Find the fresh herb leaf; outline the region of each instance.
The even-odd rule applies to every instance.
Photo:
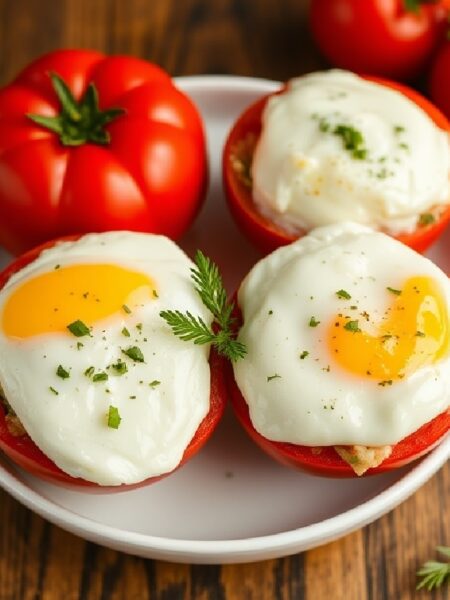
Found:
[[[94,366],[90,366],[84,371],[84,375],[88,377],[91,377],[93,374],[95,370]]]
[[[92,380],[94,382],[99,382],[108,380],[108,374],[105,372],[100,372],[93,375]]]
[[[141,350],[136,346],[132,346],[124,350],[122,348],[122,353],[124,354],[136,362],[145,362],[144,357]]]
[[[59,365],[56,371],[57,376],[63,379],[66,379],[70,377],[70,373],[60,365]]]
[[[130,337],[130,333],[128,329],[125,327],[124,326],[121,332],[123,336],[124,335],[126,337]]]
[[[320,321],[316,320],[316,319],[313,315],[310,319],[309,324],[310,327],[317,327],[320,323]]]
[[[419,221],[418,221],[420,226],[425,226],[433,224],[436,220],[436,218],[433,214],[429,213],[424,213],[419,216]]]
[[[154,380],[149,383],[150,388],[151,387],[154,388],[160,385],[161,382],[157,380]]]
[[[346,291],[342,289],[336,292],[336,294],[339,298],[344,299],[351,299],[351,295]]]
[[[450,564],[448,561],[447,563],[438,561],[426,561],[417,572],[417,576],[422,579],[417,586],[417,590],[424,588],[430,591],[441,586],[445,583],[450,583]],[[437,551],[444,556],[450,558],[450,547],[444,547],[437,547]]]
[[[77,350],[79,350],[85,345],[82,342],[77,342]]]
[[[354,333],[361,332],[361,330],[359,327],[359,321],[357,320],[350,320],[344,325],[344,329],[346,329],[346,330]]]
[[[386,289],[390,292],[396,295],[401,295],[401,290],[396,289],[388,286]]]
[[[201,317],[196,317],[189,312],[183,313],[178,310],[161,311],[160,315],[171,328],[173,333],[185,341],[192,341],[196,344],[205,344],[209,343],[215,346],[218,353],[233,361],[243,358],[247,352],[245,346],[236,339],[236,335],[232,327],[234,320],[231,316],[235,305],[227,301],[227,295],[218,267],[198,249],[195,256],[196,267],[191,269],[191,276],[197,292],[206,308],[212,313],[217,329],[207,325]]]
[[[305,350],[306,351],[303,351],[300,355],[300,359],[303,360],[309,355],[309,352]]]
[[[108,427],[115,429],[118,429],[120,425],[122,419],[121,419],[118,408],[114,406],[111,405],[109,406],[107,422]]]
[[[90,329],[81,320],[77,320],[66,326],[68,327],[67,328],[73,335],[77,337],[81,337],[86,335],[90,335]]]

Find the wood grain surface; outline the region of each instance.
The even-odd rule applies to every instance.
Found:
[[[303,554],[283,559],[243,565],[213,566],[185,566],[135,558],[88,543],[44,521],[0,491],[0,600],[182,600],[329,600],[406,600],[414,598],[450,599],[450,588],[433,593],[415,593],[415,570],[425,560],[433,556],[436,544],[450,544],[450,468],[449,463],[409,500],[377,522],[336,542]],[[174,75],[225,73],[282,79],[327,65],[313,46],[306,24],[307,2],[295,0],[0,0],[0,84],[5,83],[24,65],[39,54],[58,47],[88,47],[110,52],[131,53],[157,62]]]

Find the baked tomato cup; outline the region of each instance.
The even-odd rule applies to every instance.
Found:
[[[333,70],[309,74],[292,80],[278,92],[262,98],[245,110],[233,126],[225,145],[223,159],[224,186],[231,212],[244,234],[265,253],[290,243],[316,227],[350,220],[389,234],[418,251],[424,251],[442,232],[450,220],[450,172],[449,121],[430,102],[408,87],[383,79],[364,77],[346,71]]]
[[[430,261],[389,236],[357,224],[344,223],[317,229],[291,245],[280,248],[257,263],[244,280],[237,294],[239,332],[237,340],[247,348],[247,354],[228,368],[227,381],[231,401],[238,419],[257,444],[271,456],[285,464],[326,476],[346,477],[378,473],[403,466],[427,453],[439,443],[450,429],[450,284],[446,275]]]
[[[9,85],[0,90],[0,244],[16,255],[43,242],[63,235],[115,230],[131,230],[163,234],[175,239],[183,234],[195,218],[205,197],[207,178],[206,145],[201,117],[191,100],[175,86],[167,73],[154,64],[131,56],[109,56],[90,50],[59,50],[46,55],[27,66]]]
[[[212,320],[190,282],[191,260],[171,241],[164,236],[127,232],[108,232],[48,243],[20,257],[0,275],[0,448],[13,462],[33,474],[55,483],[95,491],[120,491],[152,482],[172,472],[197,452],[208,439],[221,417],[225,403],[221,358],[207,346],[187,345],[172,335],[170,328],[159,314],[164,309],[186,309],[200,315],[206,325]]]

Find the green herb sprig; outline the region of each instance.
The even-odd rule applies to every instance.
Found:
[[[441,586],[445,583],[450,583],[450,562],[432,561],[426,561],[417,572],[417,576],[422,579],[417,586],[417,590],[424,588],[430,591]],[[441,546],[437,547],[437,551],[444,556],[450,558],[450,547],[445,547]]]
[[[227,300],[227,294],[218,267],[198,249],[195,256],[196,267],[191,269],[191,276],[196,290],[206,308],[211,312],[214,318],[213,322],[217,327],[208,326],[201,317],[192,315],[188,310],[184,313],[178,310],[169,310],[161,311],[160,315],[171,328],[174,334],[182,340],[191,341],[195,344],[211,344],[216,347],[218,353],[233,361],[243,358],[247,351],[244,345],[236,339],[236,335],[232,328],[234,320],[231,316],[235,305]]]

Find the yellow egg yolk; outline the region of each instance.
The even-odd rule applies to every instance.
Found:
[[[2,315],[2,329],[7,336],[21,339],[47,333],[62,332],[69,334],[67,326],[75,321],[79,320],[89,326],[118,312],[128,313],[135,308],[157,296],[155,284],[147,275],[110,264],[79,264],[59,268],[36,276],[24,282],[13,291],[5,303]]]
[[[365,312],[345,310],[333,320],[328,331],[328,343],[336,363],[346,370],[356,375],[376,379],[386,384],[411,374],[422,367],[436,362],[448,353],[450,345],[449,326],[449,317],[446,302],[436,282],[428,277],[414,277],[407,280],[401,290],[387,288],[386,292],[390,297],[390,305],[381,320],[373,322],[370,315]],[[368,332],[364,329],[371,328],[372,332]],[[350,315],[353,311],[357,316]],[[376,335],[372,334],[375,327]]]

